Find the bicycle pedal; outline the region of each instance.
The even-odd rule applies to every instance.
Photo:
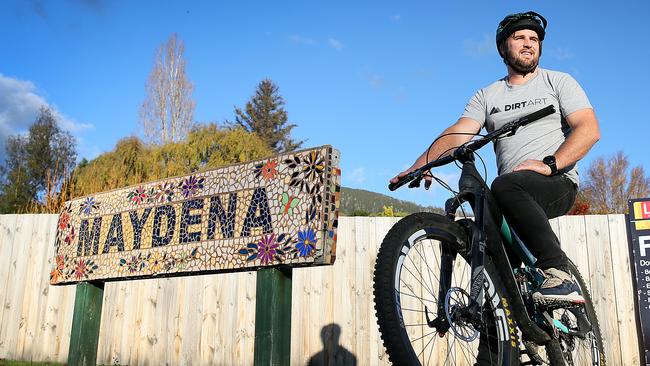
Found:
[[[565,308],[569,308],[582,306],[585,302],[584,297],[577,295],[571,295],[576,298],[555,298],[547,296],[542,295],[536,292],[537,293],[533,293],[532,298],[534,303],[538,308],[545,309],[553,308],[554,309]]]
[[[584,305],[585,301],[583,300],[576,301],[572,300],[545,299],[537,299],[533,296],[533,300],[537,308],[546,311],[551,311],[561,309],[567,309],[578,308]]]

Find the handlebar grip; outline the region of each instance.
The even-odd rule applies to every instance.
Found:
[[[523,121],[522,126],[555,113],[555,108],[552,104],[548,106],[530,114],[522,118],[525,120]]]
[[[415,170],[404,176],[398,179],[399,180],[395,183],[390,183],[388,187],[390,191],[393,191],[406,184],[409,182],[413,181],[416,177],[418,170]]]
[[[409,176],[406,176],[398,180],[398,182],[394,183],[389,183],[388,187],[390,191],[394,191],[408,182],[410,181],[407,179],[405,179]]]

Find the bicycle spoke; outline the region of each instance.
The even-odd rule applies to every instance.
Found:
[[[411,343],[415,343],[413,342],[418,341],[425,338],[425,337],[429,336],[433,334],[437,334],[437,330],[432,332],[431,332],[418,338],[411,340]],[[434,344],[435,342],[435,335],[434,337]]]
[[[432,339],[431,339],[425,344],[420,352],[420,353],[417,354],[417,358],[420,358],[420,356],[431,342],[434,341],[435,344],[435,338],[437,337],[432,337]]]
[[[451,342],[448,341],[447,348],[447,357],[445,361],[445,364],[447,364],[450,355],[451,355],[454,362],[452,363],[455,364],[456,364],[456,360],[455,355],[453,351],[453,348],[457,338],[453,337]]]
[[[435,248],[436,250],[435,244],[430,246],[434,250],[434,254],[433,256],[437,263],[437,268],[440,269],[441,267],[440,263],[437,260],[439,256],[435,252]],[[430,270],[430,266],[427,265],[427,267],[428,271],[427,271],[429,278],[431,284],[433,289],[433,280],[431,277],[432,271]],[[421,253],[418,250],[418,253],[426,265],[430,262],[426,260],[426,259],[422,257]],[[440,283],[439,277],[434,274],[435,280],[436,278],[437,283]],[[431,291],[432,295],[436,295],[432,293],[434,292],[432,291]]]
[[[461,353],[463,357],[467,362],[469,364],[471,364],[471,359],[476,359],[476,358],[469,346],[474,342],[470,343],[466,343],[465,345],[461,345],[460,347]]]
[[[429,356],[427,360],[426,365],[429,365],[430,363],[431,358],[433,354],[433,352],[435,348],[435,340],[434,343],[430,348]]]
[[[437,301],[432,300],[428,300],[418,296],[414,294],[412,295],[407,293],[401,292],[400,291],[400,296],[403,295],[418,299],[418,300],[425,301],[432,303],[435,305],[437,304]],[[424,306],[424,303],[423,304]]]
[[[424,278],[424,277],[416,264],[411,257],[412,256],[408,256],[409,261],[413,264],[413,266],[418,273],[419,276],[415,277],[418,278]],[[431,282],[431,286],[426,286],[426,281],[423,282],[425,283],[420,282],[423,286],[428,292],[433,294],[433,282]],[[418,252],[417,246],[416,248],[415,252]],[[411,271],[409,269],[409,272],[413,275]]]
[[[428,324],[426,323],[419,323],[417,324],[404,324],[405,327],[420,326],[428,326]]]
[[[406,269],[413,277],[422,287],[426,287],[418,278],[418,277],[414,275],[408,267],[403,267],[403,269]],[[400,280],[401,281],[403,281],[401,277]],[[404,284],[406,284],[405,281]]]
[[[426,311],[425,310],[411,309],[402,307],[401,310],[402,312],[407,311],[411,312],[426,313]]]

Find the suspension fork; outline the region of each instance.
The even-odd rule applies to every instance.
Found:
[[[480,320],[481,306],[484,290],[485,277],[484,273],[485,251],[487,243],[487,239],[484,215],[484,206],[486,199],[485,193],[483,189],[479,189],[475,194],[474,199],[475,223],[478,230],[473,233],[471,247],[471,276],[470,299],[470,304],[469,313],[473,316]]]
[[[438,306],[437,312],[438,316],[445,313],[445,304],[444,300],[451,287],[452,276],[453,272],[453,264],[457,256],[457,252],[451,248],[446,243],[442,243],[442,253],[441,258],[439,279]]]

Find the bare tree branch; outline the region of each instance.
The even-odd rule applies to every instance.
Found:
[[[639,166],[633,168],[628,175],[629,162],[627,157],[620,151],[606,160],[601,157],[593,161],[588,170],[583,184],[582,193],[584,198],[589,204],[589,212],[593,214],[626,213],[628,205],[627,201],[632,198],[647,197],[650,192],[650,179],[645,176],[643,167]]]
[[[162,45],[157,49],[153,67],[145,86],[146,97],[140,111],[140,118],[142,122],[145,135],[151,142],[160,143],[177,142],[185,138],[192,125],[193,113],[196,105],[192,99],[193,85],[186,75],[186,62],[183,56],[184,48],[183,42],[177,38],[177,34],[172,34],[166,44]]]

